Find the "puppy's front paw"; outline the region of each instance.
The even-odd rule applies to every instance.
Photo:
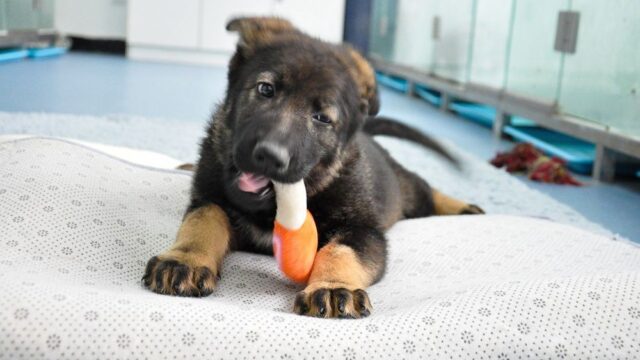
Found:
[[[213,292],[217,277],[217,270],[209,263],[203,261],[199,261],[198,257],[188,253],[184,253],[171,251],[165,254],[153,257],[148,261],[142,282],[146,287],[155,292],[160,294],[195,297],[208,296]]]
[[[476,215],[485,214],[484,210],[477,206],[478,205],[469,204],[461,210],[460,215]]]
[[[350,290],[343,288],[333,288],[325,287],[315,288],[309,285],[306,289],[298,293],[295,300],[294,307],[294,312],[300,315],[312,316],[323,318],[346,318],[353,319],[365,317],[371,314],[372,307],[367,293],[362,289]]]

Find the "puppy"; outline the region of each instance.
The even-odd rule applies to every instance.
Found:
[[[219,277],[224,256],[230,251],[247,251],[272,255],[272,235],[275,213],[275,196],[270,180],[288,183],[304,179],[308,196],[308,207],[315,219],[319,235],[319,249],[306,287],[294,299],[294,313],[329,318],[359,318],[371,314],[371,304],[365,289],[383,276],[387,257],[385,231],[400,219],[438,215],[483,213],[480,208],[451,198],[431,188],[423,179],[405,169],[372,139],[371,135],[382,134],[402,137],[420,143],[448,156],[437,144],[415,130],[386,119],[374,118],[379,106],[374,70],[365,59],[350,46],[329,44],[301,33],[285,20],[274,18],[240,18],[231,21],[226,28],[240,34],[236,52],[229,63],[227,95],[213,115],[202,143],[193,181],[191,199],[175,242],[169,250],[149,260],[143,279],[144,285],[156,293],[183,296],[205,296],[211,294]]]

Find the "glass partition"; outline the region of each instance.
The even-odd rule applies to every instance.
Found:
[[[555,37],[558,12],[569,8],[569,0],[519,0],[513,2],[513,27],[510,45],[506,85],[508,91],[553,104],[557,99],[562,54],[554,50]]]
[[[443,0],[441,1],[435,1],[433,5],[436,13],[440,20],[439,39],[435,40],[434,53],[434,62],[433,66],[435,75],[460,82],[466,82],[468,75],[468,63],[470,51],[470,42],[474,9],[476,0],[463,0],[449,1]]]
[[[393,57],[396,22],[396,18],[397,0],[373,0],[372,19],[370,25],[370,40],[369,51],[372,56],[381,58],[388,61],[393,61]]]
[[[476,8],[475,23],[472,41],[473,45],[470,59],[469,82],[494,88],[501,89],[505,87],[505,76],[508,57],[508,45],[509,45],[513,4],[517,0],[478,0]]]
[[[435,0],[426,0],[422,1],[406,0],[398,0],[396,27],[395,38],[393,52],[393,61],[400,64],[410,66],[428,73],[432,73],[433,69],[434,43],[432,37],[432,30],[434,18],[436,14],[434,5],[438,2]]]
[[[0,0],[0,31],[3,31],[7,29],[6,10],[6,0]]]
[[[34,29],[38,28],[38,15],[34,8],[32,1],[18,0],[5,0],[7,28],[9,30],[19,30]]]
[[[39,4],[37,9],[38,11],[38,29],[54,29],[54,0],[39,0]]]
[[[611,0],[607,1],[573,0],[571,9],[580,13],[580,21],[576,54],[566,54],[561,82],[560,101],[561,109],[568,114],[595,121],[610,126],[630,135],[640,136],[640,49],[638,45],[640,34],[640,0]]]

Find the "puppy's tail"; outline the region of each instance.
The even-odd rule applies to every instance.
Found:
[[[408,140],[423,146],[435,152],[446,159],[456,167],[459,168],[460,166],[459,160],[452,155],[438,142],[429,136],[411,127],[391,119],[383,117],[368,118],[364,125],[363,130],[366,133],[373,136],[376,135],[381,135],[395,137]]]

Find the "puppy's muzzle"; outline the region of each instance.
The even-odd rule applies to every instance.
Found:
[[[284,173],[289,167],[291,158],[288,149],[274,142],[268,141],[261,141],[256,144],[252,154],[254,163],[260,168],[264,169],[265,173]]]

